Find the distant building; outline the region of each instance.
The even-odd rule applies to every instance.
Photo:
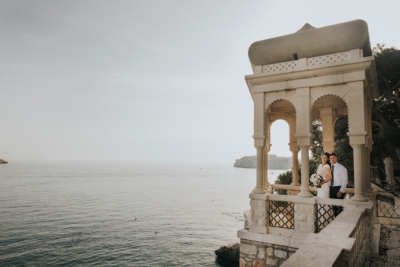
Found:
[[[269,154],[268,157],[268,169],[291,169],[292,163],[292,157],[278,157],[277,155],[273,154]],[[236,159],[236,161],[234,165],[234,167],[245,168],[256,168],[256,156],[245,156],[240,159]]]

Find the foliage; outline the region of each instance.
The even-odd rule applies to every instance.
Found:
[[[348,116],[340,116],[336,121],[334,127],[334,134],[335,146],[334,150],[338,157],[338,162],[344,166],[347,169],[349,181],[354,182],[354,167],[353,154],[353,150],[349,143],[349,137],[347,136],[348,128]]]
[[[284,173],[279,174],[276,180],[275,179],[275,184],[289,185],[292,183],[293,179],[293,173],[291,170]],[[287,194],[287,190],[285,189],[274,189],[277,193],[281,195],[285,195]],[[299,163],[298,173],[299,179],[299,181],[298,181],[301,185],[301,167]]]
[[[323,136],[322,133],[322,124],[320,120],[316,119],[315,118],[312,122],[312,132],[313,136],[312,145],[310,149],[311,150],[312,158],[314,162],[318,162],[320,161],[320,156],[324,151],[322,145]],[[317,167],[319,163],[316,165]],[[315,171],[311,172],[314,173],[314,172]]]
[[[373,149],[371,153],[371,163],[382,167],[382,161],[384,157],[390,156],[396,161],[400,161],[400,51],[394,47],[386,48],[384,44],[378,44],[373,50],[378,78],[379,96],[374,102],[372,117],[373,145]]]

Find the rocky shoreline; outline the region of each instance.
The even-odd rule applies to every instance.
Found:
[[[240,253],[240,247],[239,243],[232,243],[226,246],[220,247],[220,249],[216,250],[215,253],[218,257],[231,261],[239,263]]]

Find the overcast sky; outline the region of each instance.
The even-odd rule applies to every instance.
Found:
[[[293,33],[308,22],[316,28],[358,19],[364,19],[369,25],[371,44],[380,43],[400,47],[400,35],[397,31],[400,5],[398,1],[322,1],[220,1],[158,0],[129,1],[73,0],[66,1],[0,0],[0,108],[1,120],[0,157],[10,161],[31,159],[42,160],[97,160],[151,162],[233,163],[236,158],[255,154],[253,143],[253,103],[244,79],[245,75],[252,74],[247,54],[249,46],[256,41]],[[287,123],[276,122],[273,126],[271,153],[290,157]]]

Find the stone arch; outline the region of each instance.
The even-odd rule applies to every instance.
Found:
[[[277,115],[275,116],[270,119],[271,123],[276,120],[278,119],[282,119],[286,121],[287,121],[288,115],[290,116],[291,114],[295,116],[296,114],[296,110],[294,105],[291,101],[284,99],[278,99],[270,103],[267,107],[266,112],[271,114],[272,113]]]
[[[272,94],[268,95],[269,104],[266,104],[265,115],[264,131],[266,134],[266,146],[264,152],[264,170],[268,169],[268,153],[270,149],[271,135],[270,133],[271,129],[271,125],[277,120],[284,120],[288,124],[289,128],[289,149],[293,154],[292,165],[293,169],[298,169],[298,153],[299,149],[297,144],[296,133],[296,118],[297,114],[295,106],[292,101],[288,100],[295,95],[279,92],[279,94]],[[265,171],[263,176],[264,182],[264,189],[268,184],[268,179],[267,172]],[[296,171],[293,179],[293,185],[299,185],[298,180],[298,175]]]
[[[334,126],[338,117],[348,115],[348,105],[344,99],[334,94],[326,94],[321,96],[313,102],[312,106],[310,110],[312,119],[318,119],[321,121],[323,134],[323,139],[322,144],[324,151],[333,152],[335,144],[334,139]]]
[[[269,92],[265,94],[265,102],[267,109],[271,106],[278,102],[282,101],[286,101],[290,103],[294,110],[296,111],[295,105],[294,101],[296,100],[295,90],[291,90],[289,91]]]
[[[294,142],[294,136],[296,132],[296,111],[295,107],[291,101],[284,99],[277,99],[270,104],[266,109],[266,116],[268,119],[268,124],[266,124],[268,128],[266,132],[268,133],[268,141],[270,138],[270,127],[275,120],[281,119],[287,122],[289,126],[290,138],[290,142]]]
[[[333,108],[337,111],[337,116],[346,115],[348,115],[348,105],[345,99],[335,94],[325,94],[316,99],[312,104],[310,110],[312,119],[313,118],[319,118],[319,112],[321,108]]]

